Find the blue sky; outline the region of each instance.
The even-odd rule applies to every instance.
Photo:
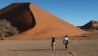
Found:
[[[85,24],[86,23],[91,20],[97,20],[98,22],[98,0],[0,0],[0,9],[1,9],[12,3],[17,2],[30,2],[35,5],[39,7],[52,14],[70,23],[76,26],[80,26]]]

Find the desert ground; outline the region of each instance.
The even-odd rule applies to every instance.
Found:
[[[51,51],[50,42],[50,40],[1,40],[0,43],[0,56],[98,56],[98,39],[94,40],[71,40],[69,41],[68,50],[64,49],[64,44],[63,46],[62,40],[56,40],[56,51]]]

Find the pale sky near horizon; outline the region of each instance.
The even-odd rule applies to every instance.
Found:
[[[29,2],[37,6],[50,13],[68,22],[76,26],[80,26],[85,24],[86,23],[91,20],[97,20],[98,22],[98,0],[0,0],[0,9],[1,9],[12,3],[21,2]]]

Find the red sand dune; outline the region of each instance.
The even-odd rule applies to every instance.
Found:
[[[93,30],[98,29],[98,21],[92,20],[91,21],[82,26],[82,28],[87,29],[92,29]]]
[[[2,15],[2,18],[6,18],[7,20],[11,21],[11,23],[15,26],[19,28],[17,29],[21,31],[21,34],[17,35],[19,36],[14,36],[13,39],[47,39],[51,38],[52,35],[54,35],[58,38],[60,38],[66,34],[66,35],[73,36],[78,36],[88,33],[85,31],[80,29],[65,21],[64,21],[57,17],[52,15],[52,14],[49,13],[30,3],[14,3],[10,5],[0,11],[0,15]]]

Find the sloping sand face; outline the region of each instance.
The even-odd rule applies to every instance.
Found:
[[[11,21],[11,23],[17,27],[18,27],[18,28],[20,31],[22,33],[17,36],[14,36],[14,39],[47,39],[51,38],[52,35],[54,35],[57,37],[55,38],[60,38],[64,36],[65,35],[74,36],[78,36],[88,33],[85,31],[80,29],[65,21],[64,21],[57,17],[52,15],[52,14],[49,13],[43,10],[38,7],[33,5],[34,4],[26,3],[15,3],[11,5],[10,5],[2,10],[2,12],[0,13],[2,16],[3,17],[10,21]]]

